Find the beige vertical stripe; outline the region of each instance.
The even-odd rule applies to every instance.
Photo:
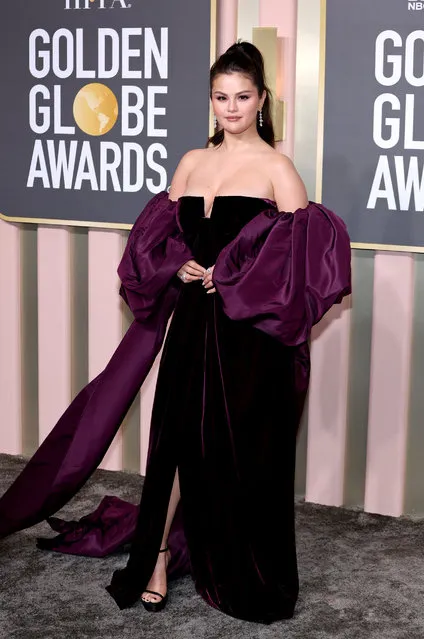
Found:
[[[70,231],[71,283],[71,321],[72,359],[71,363],[72,367],[72,398],[88,383],[88,257],[88,229],[73,227]]]
[[[237,39],[252,41],[252,28],[260,25],[259,10],[260,0],[239,0],[238,5],[237,37]]]
[[[352,268],[353,272],[353,300],[351,316],[349,389],[348,402],[348,416],[346,454],[346,465],[344,495],[344,504],[354,506],[364,506],[366,458],[369,405],[369,394],[372,320],[373,302],[374,255],[373,251],[361,251],[355,250],[353,254]]]
[[[20,234],[21,264],[21,340],[22,398],[22,453],[30,456],[38,447],[39,439],[38,426],[39,428],[38,404],[38,306],[37,269],[37,225],[22,224]]]

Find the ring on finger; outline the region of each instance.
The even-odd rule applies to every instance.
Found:
[[[187,273],[184,271],[180,276],[181,280],[184,282],[186,281]]]

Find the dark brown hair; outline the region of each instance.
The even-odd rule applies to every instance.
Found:
[[[216,61],[212,66],[210,72],[210,92],[211,96],[213,83],[216,77],[221,74],[240,73],[249,78],[256,87],[260,98],[265,90],[266,96],[262,111],[263,126],[259,126],[259,118],[257,115],[257,131],[261,138],[274,148],[275,140],[271,112],[271,96],[270,91],[266,84],[264,66],[264,61],[261,53],[257,47],[250,42],[242,41],[238,41],[227,49]],[[208,140],[207,146],[211,145],[216,146],[220,145],[223,141],[224,137],[224,129],[219,129]]]

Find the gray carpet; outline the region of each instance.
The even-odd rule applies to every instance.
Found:
[[[277,637],[292,639],[424,639],[424,522],[370,515],[357,511],[330,508],[299,502],[297,506],[297,536],[301,592],[294,619],[266,626],[235,620],[209,607],[197,594],[189,577],[170,584],[170,600],[165,610],[157,614],[146,613],[140,604],[121,613],[104,589],[114,569],[125,564],[125,555],[117,555],[104,559],[90,559],[45,552],[35,549],[35,537],[48,534],[48,525],[42,524],[0,542],[0,637],[17,639],[120,638],[169,639],[267,639]],[[93,478],[74,500],[61,513],[76,519],[94,508],[104,494],[115,494],[131,501],[137,502],[142,479],[134,474],[97,471]],[[22,466],[22,459],[0,454],[0,494],[6,488]],[[271,540],[277,551],[278,540]]]

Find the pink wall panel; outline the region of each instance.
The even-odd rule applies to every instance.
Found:
[[[21,406],[21,325],[20,290],[20,236],[19,227],[0,220],[0,398],[1,414],[0,437],[0,451],[12,454],[20,454],[22,449]]]
[[[412,332],[414,261],[412,256],[407,254],[377,254],[375,258],[374,279],[374,304],[372,332],[370,395],[368,433],[365,509],[368,511],[397,516],[403,512],[403,499],[405,476],[406,444],[408,427],[408,410]]]
[[[311,379],[309,397],[306,499],[313,502],[338,506],[343,503],[346,437],[347,423],[348,380],[349,360],[350,308],[351,298],[345,298],[340,306],[335,306],[313,330],[311,354]]]
[[[101,231],[96,229],[89,231],[88,245],[89,255],[88,266],[89,288],[89,304],[88,308],[89,326],[89,379],[93,378],[102,371],[122,338],[122,319],[120,298],[118,293],[119,282],[116,270],[122,254],[122,238],[121,233],[113,231]],[[117,470],[122,468],[122,432],[119,431],[101,466],[110,470]]]
[[[229,46],[235,42],[237,34],[237,22],[238,0],[218,0],[218,17],[217,40],[218,55],[224,52]]]
[[[39,439],[40,443],[48,434],[71,400],[71,340],[70,239],[69,231],[63,228],[39,227],[37,240],[38,264],[38,306],[39,398]]]

